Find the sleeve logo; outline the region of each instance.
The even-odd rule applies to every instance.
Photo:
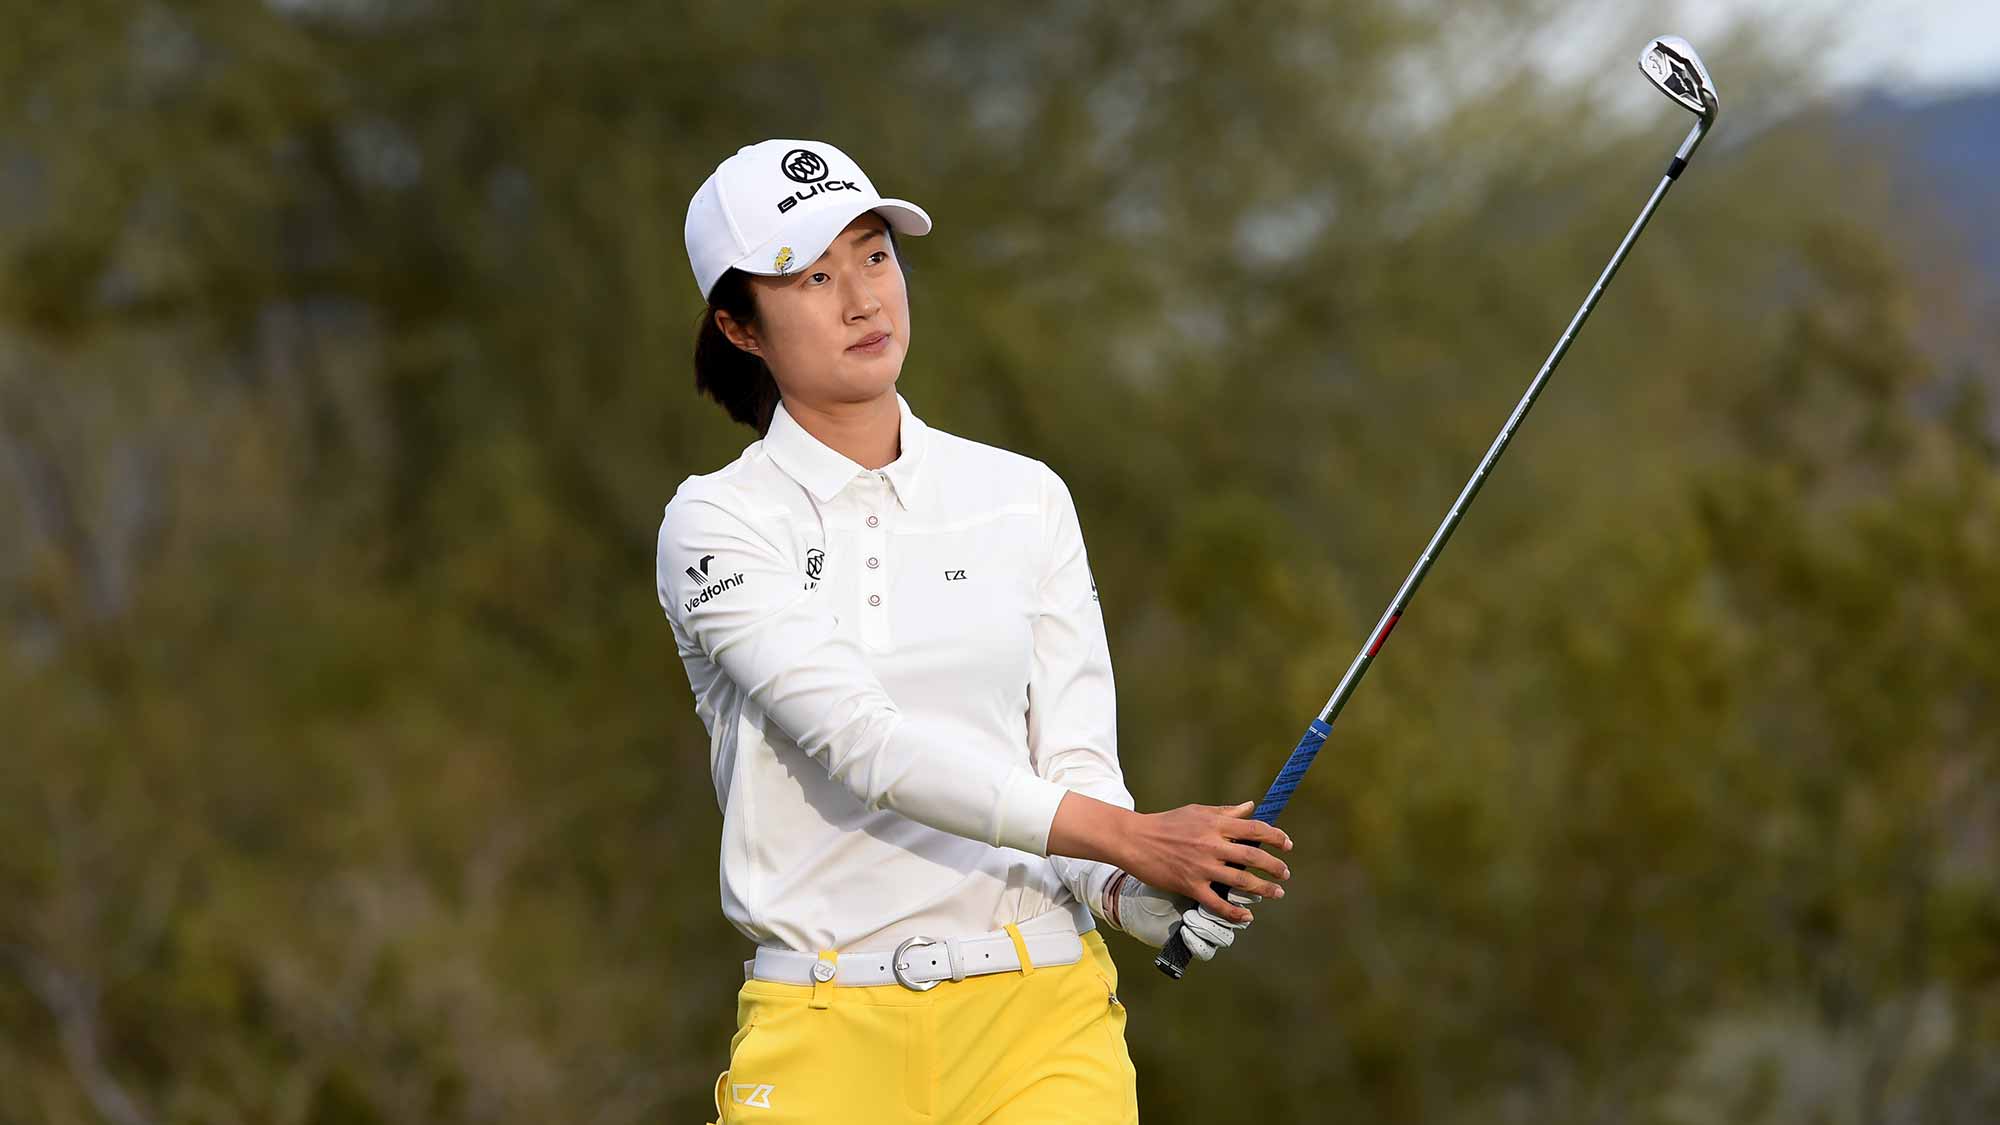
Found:
[[[709,573],[710,565],[716,556],[704,554],[698,562],[699,570],[694,566],[685,567],[685,572],[697,587],[696,594],[684,600],[684,609],[690,612],[725,592],[743,584],[745,575],[739,573],[724,577],[712,577]]]

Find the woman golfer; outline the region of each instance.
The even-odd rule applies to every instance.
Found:
[[[708,303],[695,348],[696,386],[760,436],[729,466],[685,481],[667,506],[658,542],[657,585],[709,739],[711,773],[723,814],[720,873],[724,914],[757,945],[738,999],[738,1027],[715,1099],[723,1122],[1104,1124],[1138,1119],[1114,964],[1092,916],[1158,947],[1178,925],[1199,959],[1227,945],[1251,914],[1214,894],[1211,880],[1269,897],[1290,871],[1260,845],[1291,846],[1281,830],[1247,818],[1251,804],[1135,813],[1116,755],[1113,681],[1102,619],[1073,504],[1063,482],[1042,463],[929,428],[896,391],[913,332],[895,236],[927,234],[931,220],[917,205],[881,197],[851,158],[827,143],[770,139],[727,158],[692,197],[685,238],[696,281]]]

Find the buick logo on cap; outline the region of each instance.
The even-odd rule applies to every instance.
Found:
[[[779,214],[785,214],[795,206],[823,194],[841,191],[860,192],[862,188],[853,180],[829,179],[830,166],[822,156],[813,150],[799,148],[788,151],[781,162],[781,168],[787,178],[796,183],[808,185],[775,202]]]
[[[805,149],[795,149],[788,152],[782,160],[782,169],[788,178],[798,183],[809,184],[825,179],[829,171],[826,161],[816,153]]]

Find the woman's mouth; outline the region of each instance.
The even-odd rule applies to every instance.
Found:
[[[889,338],[888,334],[877,332],[869,335],[856,344],[849,346],[846,350],[850,352],[865,354],[878,354],[883,351]]]

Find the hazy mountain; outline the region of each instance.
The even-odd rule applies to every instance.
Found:
[[[2000,88],[1942,99],[1905,100],[1882,95],[1871,96],[1856,105],[1851,118],[1870,144],[1887,136],[1906,146],[1911,184],[1945,209],[1945,219],[1964,230],[1967,247],[1991,276],[2000,281],[2000,151]]]

